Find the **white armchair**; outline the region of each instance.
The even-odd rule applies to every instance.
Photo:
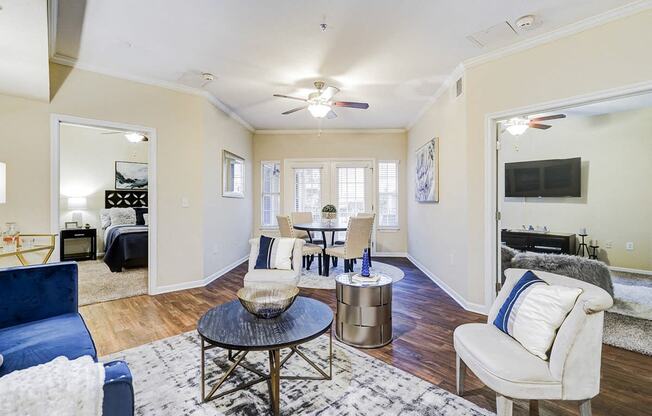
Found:
[[[260,269],[254,269],[258,255],[260,242],[259,238],[254,238],[249,240],[251,248],[248,264],[248,271],[244,278],[244,286],[248,286],[264,284],[283,284],[296,286],[299,281],[302,267],[303,249],[306,240],[297,238],[293,249],[292,260],[292,270]]]
[[[545,361],[530,353],[517,341],[494,326],[493,322],[502,305],[516,283],[527,270],[521,269],[509,269],[505,271],[506,281],[489,313],[487,324],[472,323],[459,326],[454,333],[454,346],[457,356],[457,390],[459,395],[463,395],[465,370],[467,366],[482,382],[497,393],[497,416],[512,416],[513,399],[538,400],[568,400],[579,401],[580,415],[591,416],[590,400],[599,393],[604,310],[612,306],[613,300],[606,291],[588,283],[547,272],[534,271],[537,276],[548,283],[583,289],[575,305],[559,329],[549,355],[549,360]]]

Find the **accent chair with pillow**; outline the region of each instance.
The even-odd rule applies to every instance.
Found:
[[[472,323],[459,326],[454,333],[454,346],[457,356],[457,392],[463,396],[465,371],[466,366],[486,385],[497,393],[496,405],[498,416],[513,415],[513,399],[536,400],[566,400],[579,401],[580,415],[587,416],[591,414],[590,400],[599,393],[604,311],[613,305],[613,299],[606,291],[589,283],[543,271],[529,271],[525,269],[509,269],[505,271],[506,281],[491,309],[486,324]]]
[[[299,238],[295,239],[292,249],[291,262],[291,267],[288,269],[262,268],[256,268],[260,253],[260,241],[270,237],[254,238],[249,241],[251,246],[247,272],[244,278],[244,286],[250,286],[270,284],[283,284],[296,286],[299,282],[302,266],[303,248],[305,244],[304,240]]]

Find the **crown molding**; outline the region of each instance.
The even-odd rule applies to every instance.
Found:
[[[208,91],[171,82],[151,78],[136,76],[129,74],[108,70],[94,66],[77,62],[76,59],[56,53],[50,59],[51,62],[62,65],[67,66],[116,78],[172,90],[177,92],[199,96],[204,98],[228,116],[243,126],[244,128],[253,133],[256,129],[247,122],[225,104]]]
[[[280,130],[273,130],[271,129],[267,130],[263,129],[254,131],[254,135],[302,135],[325,134],[399,134],[404,133],[408,130],[401,128],[396,129],[324,129],[320,130],[316,129],[302,129]]]
[[[466,69],[464,64],[460,63],[455,68],[448,76],[440,86],[432,97],[431,96],[421,109],[416,115],[408,124],[405,128],[405,130],[410,130],[425,114],[436,102],[449,88],[455,81],[464,75]],[[466,86],[463,86],[464,90],[463,95],[465,92]]]
[[[594,28],[619,19],[633,15],[648,9],[652,8],[652,0],[639,0],[628,4],[581,20],[540,35],[535,36],[516,43],[476,57],[468,59],[463,61],[465,68],[469,69],[491,61],[524,51],[563,38]]]

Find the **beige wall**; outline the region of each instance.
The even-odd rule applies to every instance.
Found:
[[[99,211],[105,207],[104,203],[105,191],[115,189],[115,161],[125,161],[147,163],[148,159],[148,142],[131,143],[125,139],[124,134],[103,134],[106,130],[69,125],[62,125],[60,129],[60,214],[59,227],[64,228],[65,221],[72,221],[72,211],[78,211],[82,212],[84,223],[88,223],[93,228],[98,229],[98,252],[104,251],[99,220]],[[68,197],[85,197],[87,201],[86,209],[68,210]]]
[[[547,226],[552,231],[577,233],[580,227],[588,228],[589,239],[597,240],[600,247],[599,258],[613,266],[637,269],[652,270],[652,188],[644,178],[652,178],[652,108],[593,116],[571,116],[566,119],[552,122],[553,128],[545,131],[530,129],[520,137],[505,132],[501,137],[499,188],[503,228],[519,228],[524,224]],[[582,189],[580,198],[504,198],[504,162],[509,162],[572,157],[582,157]],[[634,251],[629,251],[625,249],[626,242],[634,242]],[[607,240],[611,242],[611,249],[606,246]]]
[[[158,218],[158,285],[172,288],[202,279],[207,275],[204,271],[203,229],[205,209],[204,192],[204,180],[210,171],[204,163],[204,132],[217,121],[206,115],[203,110],[206,100],[202,97],[52,64],[51,69],[51,89],[53,97],[50,104],[0,95],[0,160],[8,162],[8,204],[0,206],[0,221],[14,220],[20,223],[22,229],[36,232],[49,230],[50,200],[49,194],[50,166],[50,113],[55,113],[115,122],[140,125],[155,128],[157,132]],[[233,120],[222,121],[246,140],[251,140],[251,134]],[[243,223],[242,234],[227,237],[247,240],[251,232],[248,218],[243,221],[239,218],[232,218]],[[225,266],[244,256],[244,252],[225,260]],[[181,208],[181,197],[189,198],[189,208]],[[221,131],[222,127],[215,125],[215,131]]]
[[[406,177],[406,147],[407,141],[406,134],[402,132],[394,133],[360,131],[351,133],[339,132],[323,132],[319,134],[254,134],[254,164],[253,168],[254,184],[254,229],[260,234],[261,204],[260,161],[281,160],[282,177],[284,174],[283,160],[288,159],[317,158],[328,159],[345,158],[376,159],[376,163],[380,160],[399,160],[399,231],[386,231],[378,230],[376,234],[376,251],[390,253],[406,253],[407,230],[406,209],[404,192]],[[285,198],[284,181],[281,181],[281,201]],[[281,203],[281,211],[285,204]]]
[[[485,145],[485,127],[487,114],[647,81],[652,78],[652,55],[642,52],[640,45],[651,38],[652,10],[641,13],[512,55],[470,68],[465,73],[466,117],[449,119],[430,114],[443,111],[440,102],[410,130],[410,149],[425,138],[426,134],[415,135],[419,131],[428,132],[427,136],[444,136],[442,132],[463,129],[458,123],[466,123],[466,134],[458,139],[464,143],[446,156],[458,160],[466,159],[466,169],[460,177],[457,171],[441,170],[441,181],[450,175],[458,180],[458,192],[465,193],[466,219],[462,220],[447,234],[437,233],[436,229],[430,230],[431,235],[419,243],[440,246],[445,243],[466,248],[467,268],[456,268],[455,272],[437,276],[450,286],[457,281],[464,281],[458,295],[470,303],[485,304],[485,258],[484,254],[485,238],[484,232],[485,218],[484,194],[485,184],[484,167]],[[409,235],[421,226],[426,216],[443,216],[440,212],[431,211],[422,215],[409,216]],[[427,260],[425,254],[412,251],[416,260],[423,263]],[[409,197],[408,204],[415,204]]]

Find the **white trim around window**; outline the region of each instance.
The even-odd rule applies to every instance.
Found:
[[[260,167],[261,173],[260,177],[261,181],[260,230],[274,230],[279,228],[276,220],[276,216],[281,214],[281,161],[260,161]]]
[[[377,176],[378,190],[377,229],[380,231],[390,232],[400,230],[399,203],[400,203],[399,194],[399,160],[378,160],[378,167]]]

